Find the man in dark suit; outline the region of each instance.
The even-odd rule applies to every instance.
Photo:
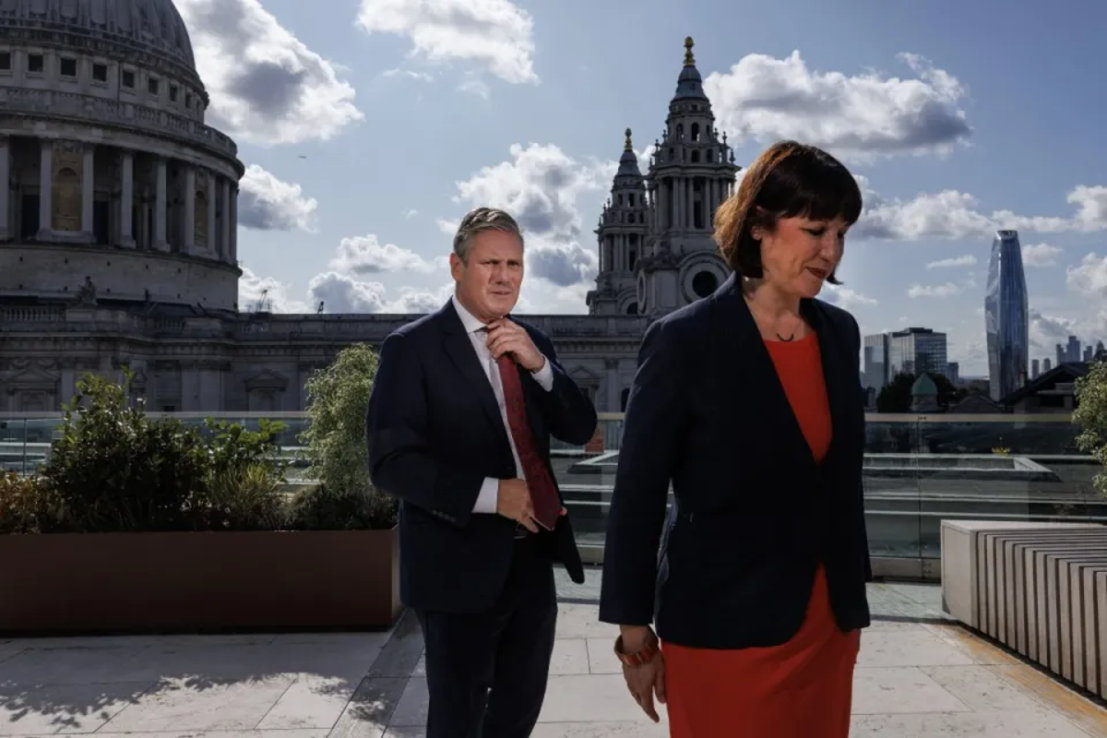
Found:
[[[456,293],[444,307],[397,330],[384,341],[367,417],[367,436],[371,479],[381,490],[400,498],[400,568],[402,601],[415,611],[424,632],[429,693],[428,738],[524,738],[530,735],[543,704],[555,634],[557,608],[552,562],[561,561],[575,583],[584,582],[580,557],[550,464],[550,436],[581,446],[591,438],[598,422],[594,406],[559,365],[552,341],[535,328],[509,316],[516,303],[524,271],[524,241],[515,219],[501,210],[480,207],[466,215],[458,228],[450,258]]]

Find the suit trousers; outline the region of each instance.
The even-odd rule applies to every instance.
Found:
[[[429,706],[426,738],[529,738],[536,723],[544,701],[555,636],[557,609],[556,591],[551,560],[539,543],[538,536],[549,535],[544,532],[515,540],[512,561],[505,585],[493,607],[485,613],[469,614],[416,610],[424,634]]]

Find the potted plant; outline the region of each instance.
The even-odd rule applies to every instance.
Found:
[[[93,374],[80,378],[48,458],[35,477],[21,477],[11,472],[0,479],[0,632],[187,632],[274,629],[364,629],[390,626],[399,612],[395,507],[374,490],[351,483],[357,475],[342,464],[358,428],[330,420],[344,417],[353,398],[347,385],[371,385],[376,361],[358,353],[343,357],[311,383],[312,418],[322,420],[307,436],[311,472],[322,481],[291,495],[283,492],[284,466],[275,439],[284,425],[262,421],[257,431],[210,419],[202,430],[169,418],[152,419],[128,397],[129,375],[119,384]]]

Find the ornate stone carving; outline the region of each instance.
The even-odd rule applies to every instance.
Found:
[[[76,305],[89,306],[93,306],[97,305],[97,290],[90,276],[86,275],[84,284],[78,290],[76,294],[75,301]]]

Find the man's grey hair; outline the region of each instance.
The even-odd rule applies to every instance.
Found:
[[[520,240],[520,245],[524,245],[524,238],[518,224],[514,218],[504,210],[485,207],[479,207],[466,214],[460,223],[454,238],[453,249],[463,263],[467,263],[474,239],[481,232],[492,230],[508,233],[516,236]]]

